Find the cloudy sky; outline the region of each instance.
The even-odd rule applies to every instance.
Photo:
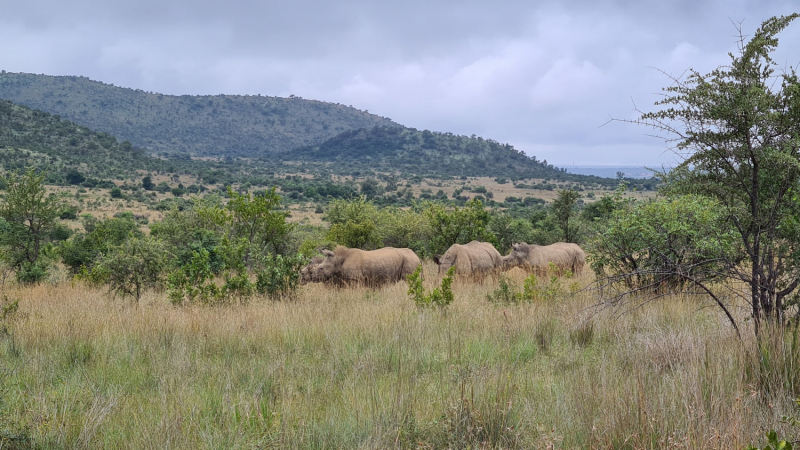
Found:
[[[409,0],[398,2],[355,0],[328,2],[317,0],[133,0],[122,2],[103,0],[0,0],[0,69],[8,71],[82,76],[116,85],[169,94],[256,94],[301,97],[348,104],[417,128],[489,137],[561,166],[597,164],[671,164],[676,158],[644,128],[621,123],[604,124],[610,118],[634,118],[633,108],[649,109],[669,79],[657,69],[678,76],[690,67],[705,73],[728,60],[727,53],[736,50],[736,23],[741,22],[744,33],[752,33],[762,21],[772,16],[800,12],[800,1],[611,0],[551,1],[510,0],[478,1]],[[800,59],[800,20],[779,36],[781,43],[776,60],[796,67]]]

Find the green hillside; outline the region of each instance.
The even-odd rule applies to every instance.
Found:
[[[375,127],[370,129],[362,129],[346,131],[318,145],[299,148],[281,157],[306,162],[326,162],[337,172],[351,171],[360,173],[379,172],[395,172],[425,176],[480,176],[505,177],[514,179],[535,178],[551,178],[559,180],[580,180],[584,182],[616,185],[616,180],[570,174],[534,157],[530,158],[510,145],[479,137],[473,137],[396,127]]]
[[[152,152],[183,153],[201,156],[229,156],[254,157],[320,143],[346,130],[394,125],[391,120],[343,105],[303,99],[296,97],[287,98],[256,96],[221,95],[211,96],[172,96],[119,87],[77,76],[53,76],[2,72],[0,76],[0,98],[58,115],[95,130],[106,132]]]
[[[5,170],[22,170],[31,166],[47,170],[50,175],[50,183],[62,183],[67,173],[74,170],[98,179],[121,178],[135,174],[136,169],[156,170],[164,161],[150,157],[127,141],[119,142],[114,136],[107,133],[95,132],[67,120],[62,120],[59,116],[36,110],[4,100],[0,100],[0,167]]]

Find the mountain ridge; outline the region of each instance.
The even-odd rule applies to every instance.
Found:
[[[6,72],[0,73],[0,98],[63,117],[97,131],[106,132],[153,153],[185,153],[195,156],[210,156],[259,157],[320,143],[344,131],[375,126],[400,126],[391,120],[348,106],[291,96],[287,98],[263,96],[237,95],[175,96],[116,86],[80,76],[56,76]]]

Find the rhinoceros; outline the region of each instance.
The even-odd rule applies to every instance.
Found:
[[[374,287],[403,280],[417,269],[421,264],[419,257],[410,249],[389,247],[368,251],[341,246],[337,246],[333,251],[323,250],[324,260],[311,270],[311,281],[330,282],[341,285],[363,285]]]
[[[320,256],[316,256],[312,258],[309,264],[302,269],[300,273],[300,283],[303,284],[313,281],[313,275],[316,269],[319,265],[325,258]]]
[[[577,275],[581,273],[586,261],[586,254],[577,244],[560,242],[545,246],[531,245],[524,243],[513,243],[511,253],[503,257],[504,268],[521,267],[527,270],[541,274],[547,273],[551,262],[559,274],[568,270]]]
[[[486,242],[472,241],[467,244],[454,244],[441,256],[434,256],[434,261],[439,265],[439,275],[442,276],[453,266],[455,266],[455,274],[459,276],[472,277],[477,280],[481,281],[489,274],[496,277],[502,265],[502,257],[492,244]]]

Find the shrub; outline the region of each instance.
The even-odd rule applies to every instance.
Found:
[[[35,284],[40,282],[46,278],[49,273],[49,264],[43,257],[34,262],[30,262],[26,261],[22,262],[17,271],[17,281],[21,284]]]
[[[330,240],[351,248],[371,249],[380,246],[380,237],[377,222],[377,209],[374,203],[363,197],[353,200],[338,199],[331,202],[327,212],[327,218],[331,225],[327,238]]]
[[[655,291],[674,291],[684,288],[692,283],[712,283],[724,278],[726,262],[738,260],[734,234],[722,213],[723,209],[717,201],[704,197],[689,195],[661,199],[620,208],[613,211],[608,225],[589,248],[591,266],[599,279],[631,289],[645,289]]]
[[[422,267],[420,264],[413,274],[408,276],[408,283],[409,287],[408,294],[419,308],[434,307],[444,309],[454,301],[454,298],[451,287],[455,271],[455,266],[451,267],[441,282],[441,286],[433,289],[430,294],[426,294],[422,282]]]
[[[263,262],[263,268],[256,271],[256,291],[260,294],[265,295],[273,299],[282,299],[294,294],[299,284],[300,278],[300,271],[307,261],[301,254],[296,254],[298,255],[285,257],[281,255],[268,255]]]
[[[177,305],[198,300],[203,303],[216,303],[223,299],[223,292],[213,281],[213,272],[211,268],[209,251],[203,248],[194,252],[189,262],[170,273],[167,279],[168,295],[172,303]]]
[[[129,295],[135,297],[138,302],[144,289],[157,287],[162,284],[167,266],[169,256],[162,242],[152,237],[130,238],[120,245],[110,248],[107,254],[99,258],[89,274],[90,281],[108,284],[110,293],[124,297]],[[81,275],[86,277],[86,271]]]
[[[516,292],[515,286],[509,282],[504,276],[500,276],[499,287],[492,293],[487,295],[487,300],[493,303],[504,304],[534,303],[539,302],[548,302],[564,295],[564,290],[556,274],[551,275],[547,284],[540,283],[539,280],[535,274],[529,274],[523,282],[523,288],[521,292]],[[571,277],[571,273],[567,273],[566,278]]]

